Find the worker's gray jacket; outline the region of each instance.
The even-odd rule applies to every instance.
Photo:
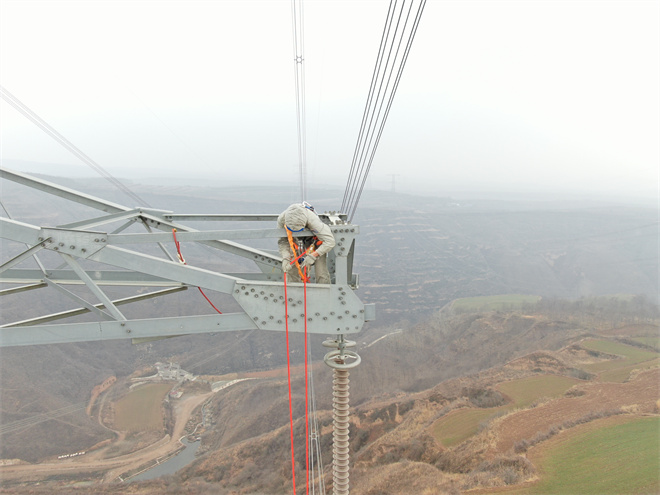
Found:
[[[334,248],[335,244],[335,239],[328,225],[324,224],[320,219],[317,214],[306,208],[300,204],[293,204],[287,208],[284,212],[279,215],[277,223],[277,228],[285,228],[285,224],[294,231],[303,228],[308,229],[322,241],[321,246],[316,250],[319,256],[326,254]],[[278,240],[278,246],[280,254],[283,258],[291,258],[292,254],[287,237],[283,237]]]

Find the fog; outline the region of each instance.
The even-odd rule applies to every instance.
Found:
[[[657,198],[660,137],[660,8],[658,2],[613,1],[531,2],[428,1],[366,187],[443,195],[484,193]],[[153,1],[119,2],[92,0],[86,2],[3,0],[1,4],[0,84],[114,176],[142,180],[155,177],[218,182],[249,181],[295,185],[299,182],[290,2],[278,1]],[[389,2],[373,1],[309,1],[305,3],[305,46],[308,183],[341,187],[346,183]],[[32,172],[49,172],[59,175],[89,175],[92,171],[2,100],[1,115],[3,165]]]

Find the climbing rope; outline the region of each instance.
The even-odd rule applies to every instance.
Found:
[[[306,493],[309,494],[310,478],[310,461],[309,438],[309,399],[308,360],[308,343],[307,320],[307,289],[306,274],[304,274],[304,333],[304,358],[305,380],[305,401],[306,405],[305,412],[306,463]],[[292,398],[291,375],[288,306],[288,301],[287,276],[285,271],[284,276],[285,323],[286,346],[287,356],[287,367],[290,428],[292,467],[293,494],[296,494],[295,481],[295,455],[293,425],[293,407]]]
[[[176,229],[172,229],[173,237],[175,245],[177,251],[177,255],[180,263],[187,265],[187,264],[182,254],[179,241],[177,240],[176,233]],[[209,304],[220,314],[222,313],[211,301],[204,292],[201,287],[197,287],[199,291]]]
[[[286,341],[287,363],[288,391],[289,404],[290,428],[291,452],[292,475],[293,489],[293,494],[296,495],[295,470],[295,452],[294,445],[293,422],[292,395],[291,384],[290,348],[289,341],[288,301],[287,286],[287,279],[286,272],[284,272],[284,289],[285,311],[285,329]]]

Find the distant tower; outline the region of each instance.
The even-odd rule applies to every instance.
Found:
[[[391,192],[394,193],[395,193],[395,183],[396,177],[400,176],[400,174],[386,174],[390,176],[391,176]]]

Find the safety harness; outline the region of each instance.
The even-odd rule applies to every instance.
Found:
[[[295,264],[300,275],[301,280],[308,283],[310,280],[308,275],[303,270],[300,264],[304,261],[305,256],[312,256],[314,251],[321,245],[323,241],[319,240],[317,236],[311,237],[311,242],[307,247],[303,246],[299,246],[297,242],[293,239],[292,231],[285,225],[289,245],[293,255],[293,260],[290,264]]]

